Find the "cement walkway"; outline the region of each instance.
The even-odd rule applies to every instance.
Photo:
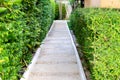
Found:
[[[41,46],[41,50],[38,54],[36,58],[37,58],[36,60],[30,69],[28,69],[27,76],[27,78],[25,73],[24,77],[26,78],[21,80],[86,80],[81,63],[78,56],[76,49],[73,43],[73,41],[68,28],[67,26],[67,22],[65,21],[55,21],[53,24],[51,29],[43,42],[43,44]]]

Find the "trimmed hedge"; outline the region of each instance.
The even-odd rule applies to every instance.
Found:
[[[38,47],[45,36],[53,20],[54,16],[54,2],[49,0],[14,0],[14,2],[9,2],[9,0],[5,1],[3,0],[1,1],[0,2],[0,6],[4,7],[4,8],[1,9],[1,7],[0,8],[0,45],[0,79],[5,80],[19,80],[20,77],[24,70],[24,69],[28,64],[31,60],[32,54],[35,50],[37,46]]]
[[[83,51],[86,60],[87,60],[91,74],[91,79],[94,80],[120,80],[120,12],[116,10],[108,9],[97,9],[83,8],[85,9],[78,8],[72,13],[70,23],[71,21],[71,26],[77,38],[78,43],[81,45],[82,53]]]

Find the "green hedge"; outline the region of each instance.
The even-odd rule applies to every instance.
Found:
[[[41,41],[42,41],[46,34],[49,29],[54,17],[54,2],[49,0],[14,0],[14,2],[9,2],[11,0],[7,0],[8,2],[7,2],[3,0],[0,2],[0,6],[1,6],[4,7],[1,11],[1,7],[0,8],[0,47],[0,78],[3,80],[19,80],[25,68],[31,60],[32,56],[32,53],[34,53],[35,49],[39,46]]]
[[[85,8],[83,9],[79,8],[72,13],[70,23],[71,21],[71,26],[77,38],[78,43],[81,45],[82,53],[83,51],[86,60],[87,60],[91,74],[91,79],[94,80],[120,80],[120,12],[116,10],[108,9],[95,9]]]

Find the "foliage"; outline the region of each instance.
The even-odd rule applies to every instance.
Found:
[[[55,8],[55,20],[59,19],[60,14],[59,13],[59,5],[60,4],[56,3]]]
[[[41,40],[42,41],[46,34],[49,29],[51,23],[52,23],[54,16],[54,7],[53,2],[52,2],[48,0],[9,0],[3,0],[0,2],[0,6],[2,6],[2,8],[0,7],[0,46],[0,78],[2,78],[2,80],[18,80],[21,76],[21,75],[24,70],[22,72],[22,69],[24,69],[30,61],[33,53],[38,45],[40,45]],[[5,12],[6,14],[2,13]],[[15,2],[10,2],[13,1]],[[6,2],[7,1],[9,2]]]
[[[4,12],[8,9],[4,7],[0,7],[0,13]]]
[[[66,11],[65,4],[62,4],[62,18],[65,19],[66,17]]]
[[[60,19],[60,14],[59,9],[59,5],[60,4],[56,3],[55,12],[55,17],[56,21],[58,19]],[[62,4],[62,19],[65,19],[66,17],[66,11],[65,4]]]
[[[92,80],[119,80],[120,78],[120,46],[120,14],[117,10],[105,9],[96,9],[84,8],[86,9],[77,8],[79,9],[75,10],[71,16],[71,21],[70,19],[72,29],[73,29],[75,34],[77,38],[78,43],[81,45],[82,52],[83,52],[86,59],[89,65],[90,73],[91,71],[91,76]]]
[[[55,20],[55,9],[56,5],[55,0],[50,0],[52,7],[53,12],[52,15]]]
[[[76,0],[69,0],[72,5],[75,1]]]

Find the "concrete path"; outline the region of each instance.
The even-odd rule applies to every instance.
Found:
[[[86,80],[85,77],[82,66],[81,67],[81,62],[80,62],[78,54],[77,54],[75,46],[74,46],[72,38],[70,32],[68,28],[67,23],[66,21],[54,21],[53,25],[48,34],[43,42],[42,46],[41,44],[41,49],[40,53],[38,53],[36,61],[35,61],[30,70],[28,68],[27,78],[24,74],[25,79],[23,80]]]

